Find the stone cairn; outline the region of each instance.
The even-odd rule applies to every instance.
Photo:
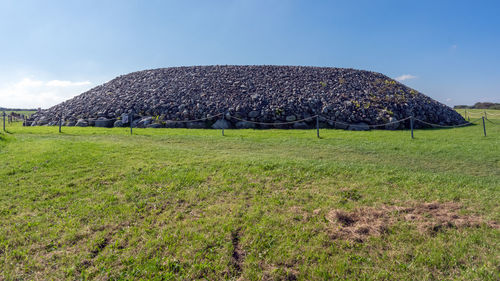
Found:
[[[117,127],[130,126],[130,121],[134,127],[175,128],[293,128],[302,129],[313,128],[316,124],[314,116],[319,115],[320,128],[369,129],[371,125],[384,129],[398,129],[409,128],[410,122],[407,118],[411,116],[429,123],[450,126],[467,123],[462,116],[450,108],[380,73],[344,68],[289,66],[229,66],[201,66],[165,68],[140,71],[121,76],[48,109],[39,111],[24,122],[28,126],[58,125],[61,118],[64,126],[78,126]],[[416,128],[428,126],[422,123],[415,123]]]

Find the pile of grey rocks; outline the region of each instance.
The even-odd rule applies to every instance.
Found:
[[[121,76],[57,105],[33,114],[25,124],[32,126],[57,125],[62,115],[64,126],[74,126],[119,127],[132,125],[136,127],[173,128],[288,128],[305,129],[315,127],[316,121],[312,116],[319,115],[320,127],[364,130],[369,129],[370,125],[380,125],[380,129],[400,129],[409,127],[409,120],[388,125],[384,124],[401,120],[412,115],[416,118],[431,123],[442,125],[458,125],[467,122],[452,109],[380,73],[343,68],[291,66],[217,66],[174,67],[140,71]],[[416,122],[414,126],[418,128],[426,125]]]

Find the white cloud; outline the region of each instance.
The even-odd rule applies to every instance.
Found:
[[[29,78],[24,78],[19,82],[14,85],[15,88],[26,88],[39,87],[44,85],[43,81],[32,80]]]
[[[405,74],[400,76],[399,76],[395,78],[398,81],[403,81],[412,79],[416,79],[418,77],[410,74]]]
[[[28,78],[24,78],[17,82],[9,84],[0,85],[0,107],[17,108],[48,108],[77,95],[89,89],[92,84],[90,81],[78,81],[78,82],[59,80],[55,80],[45,81]]]
[[[52,80],[47,82],[46,83],[47,86],[60,87],[65,87],[80,86],[89,85],[92,83],[88,81],[77,82],[58,80]]]

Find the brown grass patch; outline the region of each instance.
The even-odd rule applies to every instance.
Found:
[[[367,238],[371,236],[378,236],[386,233],[390,226],[401,221],[409,222],[415,224],[418,230],[423,233],[434,235],[443,229],[450,228],[478,227],[483,224],[493,228],[499,228],[498,222],[487,222],[477,215],[462,215],[458,212],[463,208],[460,204],[452,202],[440,203],[434,202],[432,203],[413,203],[406,207],[396,206],[364,207],[348,212],[336,209],[332,210],[326,215],[326,219],[330,222],[331,227],[330,229],[332,238],[337,239],[344,239],[362,242]]]

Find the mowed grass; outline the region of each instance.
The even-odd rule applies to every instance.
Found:
[[[496,119],[500,119],[500,110],[486,109],[456,109],[456,111],[466,118],[470,118],[471,121],[480,118],[484,116],[487,118]]]
[[[484,223],[474,227],[446,227],[432,233],[419,231],[418,225],[410,220],[389,225],[386,234],[370,236],[362,242],[336,238],[331,235],[334,225],[327,219],[330,211],[336,209],[348,211],[363,207],[403,206],[428,202],[454,202],[463,206],[459,214],[480,216],[485,222],[500,222],[500,126],[487,123],[488,136],[484,138],[482,125],[453,129],[417,130],[412,141],[409,131],[384,131],[352,132],[340,130],[321,130],[322,139],[317,139],[315,130],[226,130],[223,137],[220,130],[136,129],[131,137],[128,128],[63,128],[63,134],[57,133],[57,127],[22,127],[18,124],[9,126],[8,133],[0,135],[0,279],[98,279],[189,280],[193,279],[272,280],[324,280],[333,279],[368,280],[500,280],[500,230]]]

